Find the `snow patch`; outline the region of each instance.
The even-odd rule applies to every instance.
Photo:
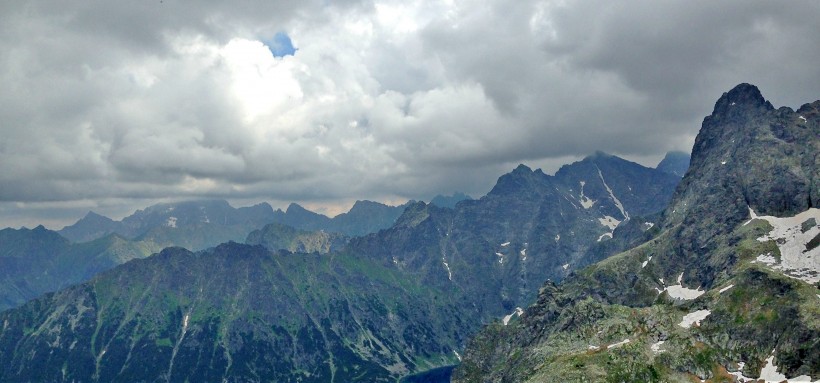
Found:
[[[448,263],[443,258],[443,264],[448,274],[448,278],[451,282],[452,280],[452,275],[451,270],[449,267]]]
[[[605,215],[603,218],[598,219],[600,224],[604,226],[610,228],[608,229],[613,230],[622,222],[618,220],[613,217]]]
[[[584,189],[585,181],[580,181],[580,183],[581,187],[579,200],[582,206],[586,209],[588,209],[592,207],[596,201],[590,199],[584,195]]]
[[[710,310],[699,310],[688,314],[684,316],[682,320],[678,325],[684,328],[690,328],[694,324],[700,327],[700,322],[712,313]]]
[[[767,383],[774,383],[785,382],[789,383],[806,382],[812,382],[811,377],[806,375],[803,375],[792,378],[788,378],[784,375],[778,372],[777,371],[777,366],[773,363],[774,355],[772,355],[766,359],[766,365],[761,370],[760,377],[756,379],[744,376],[741,371],[745,365],[742,361],[738,363],[738,372],[731,372],[730,374],[736,377],[738,381],[746,383],[747,382],[765,381]],[[815,381],[815,383],[820,382],[820,381]]]
[[[174,217],[172,216],[168,218],[165,224],[165,226],[173,228],[176,228],[177,226],[177,217]]]
[[[605,181],[603,177],[600,169],[599,169],[596,164],[596,168],[598,171],[599,176],[610,196],[613,200],[616,206],[619,210],[624,218],[624,219],[629,220],[629,214],[625,210],[622,203],[617,198],[614,194],[611,189]]]
[[[666,341],[658,341],[650,346],[651,351],[655,354],[659,354],[661,353],[666,351],[664,350],[662,350],[661,347],[665,342]]]
[[[778,263],[776,258],[770,254],[758,256],[757,260],[766,264],[773,269],[778,270],[788,276],[813,284],[820,281],[820,245],[808,251],[807,244],[814,238],[820,234],[820,225],[816,224],[820,221],[820,209],[816,208],[809,209],[792,217],[781,218],[770,216],[757,216],[750,207],[750,214],[753,219],[765,219],[773,228],[768,234],[756,239],[761,242],[775,241],[780,252],[780,262]],[[805,222],[815,219],[815,224],[810,227],[803,227]]]
[[[666,291],[669,295],[671,297],[675,299],[685,300],[689,300],[694,299],[704,294],[705,291],[699,289],[693,289],[687,288],[682,286],[682,281],[683,273],[681,273],[677,279],[678,284],[676,285],[669,286],[662,290],[658,289],[659,293]],[[664,282],[661,280],[662,284]]]
[[[650,260],[651,262],[652,256],[649,256],[647,260],[642,263],[642,268],[645,268],[647,265]]]
[[[727,291],[733,287],[734,287],[734,284],[731,284],[719,290],[720,295],[721,294]]]
[[[523,309],[519,307],[515,307],[517,308],[510,314],[503,317],[502,320],[504,326],[507,326],[509,322],[513,317],[513,316],[517,316],[520,317],[523,313]]]

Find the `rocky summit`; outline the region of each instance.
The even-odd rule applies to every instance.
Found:
[[[487,327],[470,342],[461,365],[455,370],[453,382],[548,382],[563,381],[640,382],[739,381],[817,381],[820,377],[820,256],[817,245],[820,234],[820,188],[820,101],[804,105],[796,111],[785,107],[776,110],[753,85],[741,84],[719,98],[711,115],[705,118],[692,153],[691,165],[662,216],[659,234],[643,244],[571,274],[560,285],[550,282],[541,287],[536,303],[524,310],[519,319]]]

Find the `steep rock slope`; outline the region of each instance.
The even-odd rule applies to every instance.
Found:
[[[691,165],[664,214],[659,234],[648,242],[572,274],[559,285],[548,283],[540,290],[537,302],[508,326],[498,324],[488,327],[470,343],[462,364],[454,374],[454,382],[639,381],[735,381],[795,379],[805,381],[820,379],[820,252],[815,242],[820,234],[817,184],[820,179],[820,101],[805,105],[795,112],[788,108],[774,109],[753,85],[741,84],[719,98],[713,113],[705,119],[693,151]]]
[[[30,302],[19,308],[0,313],[0,366],[0,381],[98,382],[119,381],[210,381],[393,382],[407,373],[455,363],[455,349],[475,327],[463,322],[458,303],[443,293],[367,261],[340,253],[335,255],[272,253],[261,247],[233,243],[198,253],[172,247],[148,258],[129,262],[83,283]]]

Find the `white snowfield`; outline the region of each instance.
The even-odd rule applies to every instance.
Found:
[[[620,221],[610,216],[606,215],[602,218],[598,219],[600,224],[610,229],[611,230],[613,230],[619,225]]]
[[[763,263],[774,269],[779,271],[788,276],[813,284],[820,281],[820,246],[807,251],[807,243],[820,234],[820,209],[816,208],[809,209],[792,217],[781,218],[770,216],[757,216],[753,210],[749,208],[751,219],[747,223],[755,219],[762,219],[767,221],[773,228],[770,233],[757,239],[762,242],[775,241],[780,252],[780,262],[771,254],[765,254],[758,256],[756,261]],[[815,221],[814,225],[803,230],[803,222],[811,221],[812,217]]]
[[[515,307],[517,308],[510,314],[503,317],[502,320],[504,326],[508,325],[509,321],[515,316],[519,316],[520,317],[523,313],[523,309],[519,307]]]
[[[704,290],[700,290],[700,286],[698,289],[691,289],[682,286],[683,271],[677,278],[678,284],[666,287],[662,290],[656,288],[659,294],[663,293],[665,290],[669,295],[669,296],[675,299],[686,300],[691,300],[696,298],[704,294],[706,292]],[[659,280],[663,283],[662,279]]]
[[[620,200],[616,197],[611,189],[604,179],[600,169],[596,164],[596,168],[598,171],[599,176],[603,184],[614,203],[619,210],[625,220],[627,220],[630,218],[623,205]]]
[[[684,328],[691,328],[692,324],[699,326],[701,321],[711,314],[711,310],[699,310],[688,314],[683,317],[681,322],[677,325]]]
[[[585,181],[580,181],[581,188],[580,193],[579,200],[584,209],[588,209],[592,207],[596,201],[590,199],[584,195],[584,191]]]

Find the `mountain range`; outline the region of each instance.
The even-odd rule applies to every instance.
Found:
[[[310,211],[295,203],[289,205],[286,211],[274,210],[267,202],[247,207],[234,208],[225,200],[203,200],[157,204],[136,212],[119,221],[91,212],[77,222],[58,231],[60,235],[74,242],[85,242],[103,237],[110,234],[117,234],[125,238],[154,244],[158,250],[169,246],[181,246],[194,250],[200,250],[230,241],[243,241],[250,232],[270,223],[284,224],[297,229],[312,231],[321,230],[351,236],[368,234],[391,226],[402,212],[406,205],[392,206],[370,201],[356,201],[350,210],[332,218]]]
[[[284,214],[293,225],[320,231],[310,231],[272,222],[247,234],[243,244],[229,243],[196,252],[173,247],[100,273],[89,281],[34,300],[18,308],[0,313],[0,320],[8,324],[0,334],[0,363],[9,367],[5,380],[102,381],[208,380],[255,381],[255,375],[288,381],[393,381],[405,375],[458,363],[459,351],[480,326],[507,315],[534,298],[538,287],[547,278],[562,279],[607,242],[619,244],[620,232],[643,235],[650,225],[638,217],[660,211],[671,196],[679,177],[598,152],[550,176],[522,165],[500,178],[491,192],[477,200],[462,199],[454,209],[412,201],[389,228],[352,239],[321,229],[330,223],[351,228],[356,216],[369,216],[372,223],[392,219],[375,203],[357,203],[349,214],[329,219],[292,204]],[[192,233],[207,224],[250,225],[268,209],[261,205],[241,210],[232,208],[222,201],[153,206],[118,222],[91,216],[71,228],[90,227],[93,220],[134,228],[135,244],[184,227]],[[62,247],[84,246],[62,239]],[[58,239],[59,234],[39,228]],[[123,238],[116,233],[104,238]]]

